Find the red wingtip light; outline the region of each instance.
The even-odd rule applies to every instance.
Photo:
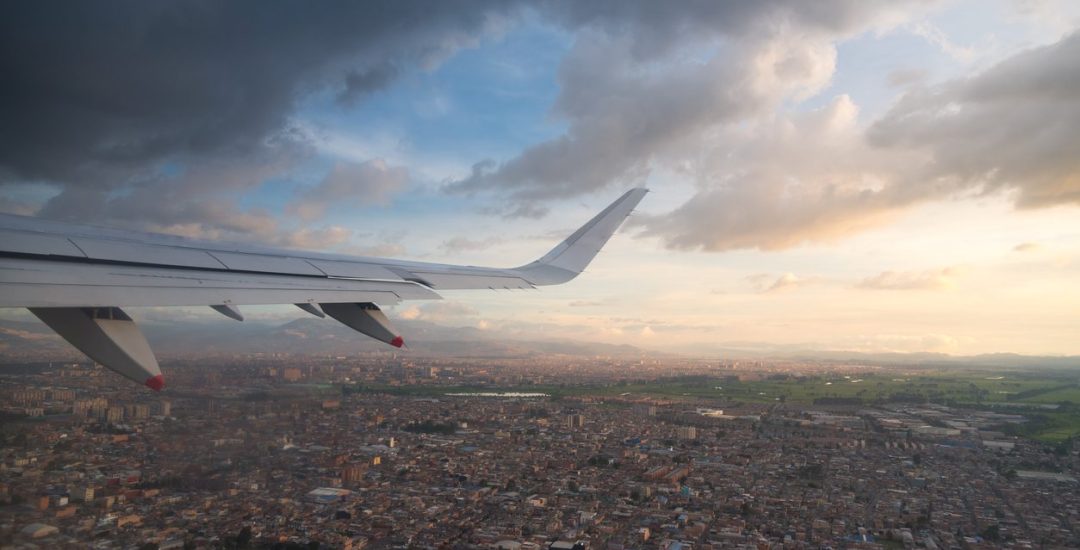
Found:
[[[391,345],[395,347],[400,348],[402,347],[404,342],[402,337],[400,336],[395,336],[390,342]]]
[[[162,374],[159,374],[150,378],[145,381],[145,385],[151,389],[159,392],[163,389],[164,385],[164,379]]]

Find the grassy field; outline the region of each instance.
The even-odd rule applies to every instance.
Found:
[[[1033,420],[1022,429],[1022,434],[1048,442],[1056,442],[1080,435],[1080,374],[1039,373],[1012,373],[969,371],[924,372],[918,375],[873,374],[800,377],[781,375],[768,376],[760,380],[739,380],[735,377],[679,377],[646,383],[618,383],[607,385],[534,385],[510,387],[409,385],[405,386],[370,386],[353,388],[347,391],[436,397],[451,393],[492,392],[532,392],[545,393],[556,399],[577,396],[644,396],[672,399],[705,399],[719,402],[815,404],[847,402],[864,405],[877,405],[892,402],[930,402],[956,406],[972,406],[982,408],[1004,407],[1030,416]],[[1045,405],[1058,405],[1056,410],[1045,409]]]

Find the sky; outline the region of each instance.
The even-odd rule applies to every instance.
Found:
[[[506,267],[536,259],[629,187],[647,186],[652,192],[584,274],[569,284],[532,291],[448,292],[444,302],[406,303],[388,310],[393,317],[475,327],[512,338],[567,338],[694,354],[722,353],[724,349],[898,352],[1080,354],[1080,3],[1067,0],[646,1],[274,2],[21,2],[0,23],[0,212],[199,237],[355,254]],[[250,319],[274,322],[303,316],[298,310],[268,306],[247,312]],[[193,311],[132,311],[158,319],[191,317]],[[0,318],[31,319],[25,312],[5,310]]]

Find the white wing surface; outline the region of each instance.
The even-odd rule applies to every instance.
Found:
[[[489,268],[340,255],[186,239],[167,235],[139,233],[0,214],[0,307],[26,307],[67,340],[96,361],[156,390],[164,385],[155,360],[134,322],[119,308],[139,306],[210,306],[234,319],[243,319],[238,306],[260,304],[296,304],[306,311],[320,316],[324,308],[332,317],[365,334],[399,347],[403,342],[376,304],[391,305],[407,300],[439,299],[438,290],[467,289],[524,289],[567,282],[581,273],[648,191],[640,188],[627,192],[548,253],[530,264],[514,268]]]

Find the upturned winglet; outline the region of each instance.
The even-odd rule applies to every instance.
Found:
[[[546,254],[539,259],[526,265],[513,269],[523,275],[526,280],[537,286],[562,284],[571,280],[584,271],[589,264],[614,233],[648,192],[647,188],[636,188],[628,191]]]

